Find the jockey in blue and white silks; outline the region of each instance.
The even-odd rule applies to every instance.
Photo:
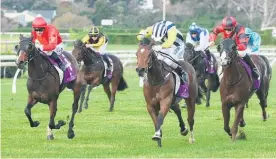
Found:
[[[197,23],[193,22],[191,26],[190,25],[189,30],[186,37],[186,43],[190,43],[194,45],[195,49],[195,51],[202,51],[207,55],[209,62],[211,59],[210,52],[208,48],[209,44],[209,33],[207,29],[206,28],[202,28],[195,24]]]
[[[259,54],[260,52],[261,38],[259,34],[255,32],[254,32],[249,28],[245,28],[245,34],[248,39],[248,43],[247,47],[250,49],[251,53],[255,54]]]

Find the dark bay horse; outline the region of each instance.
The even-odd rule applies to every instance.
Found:
[[[137,67],[136,71],[140,77],[145,77],[143,89],[145,100],[147,105],[147,109],[153,121],[155,129],[155,135],[151,138],[157,142],[159,147],[161,147],[162,132],[161,127],[166,116],[169,110],[172,109],[178,117],[180,129],[180,133],[185,136],[189,133],[183,121],[180,108],[178,103],[183,99],[175,95],[175,78],[170,67],[165,63],[157,59],[157,55],[152,49],[153,43],[149,43],[151,42],[146,40],[141,43],[136,54],[137,56]],[[196,142],[195,141],[193,129],[194,123],[194,118],[196,98],[198,94],[198,87],[194,68],[188,63],[181,60],[178,61],[188,74],[189,78],[189,97],[185,99],[187,105],[188,117],[188,121],[191,135],[189,139],[190,143]]]
[[[110,106],[109,111],[113,111],[114,107],[115,97],[117,91],[122,91],[126,89],[128,87],[126,82],[123,77],[123,67],[121,62],[118,57],[115,56],[111,54],[108,54],[109,58],[113,61],[113,74],[111,78],[112,79],[106,79],[106,77],[104,77],[105,69],[104,63],[101,57],[95,53],[92,49],[86,48],[84,43],[80,40],[76,40],[74,43],[74,48],[72,52],[73,56],[77,59],[78,62],[84,61],[84,65],[80,71],[78,75],[78,77],[82,82],[83,83],[91,85],[94,87],[99,85],[102,84],[105,92],[107,94],[110,104]],[[81,102],[82,104],[84,97],[84,93],[82,93]],[[111,91],[110,89],[110,83],[112,87]],[[81,104],[80,109],[82,106]],[[86,91],[81,91],[84,92]]]
[[[58,71],[53,66],[48,59],[47,55],[42,55],[41,51],[37,49],[32,41],[32,37],[30,38],[24,37],[20,34],[20,40],[19,45],[15,46],[19,56],[16,62],[19,69],[22,69],[27,62],[28,64],[28,74],[27,87],[29,95],[27,105],[25,109],[25,113],[29,121],[31,127],[36,127],[40,125],[39,121],[33,121],[31,114],[31,110],[34,105],[38,102],[48,104],[50,112],[50,120],[47,129],[48,134],[47,137],[48,140],[53,140],[54,138],[52,131],[52,129],[59,129],[66,123],[62,120],[59,120],[57,125],[54,120],[56,115],[57,109],[57,102],[59,95],[64,89],[66,87],[74,90],[74,101],[72,105],[72,114],[69,126],[68,134],[68,138],[72,139],[75,135],[73,130],[74,124],[74,118],[78,108],[78,102],[80,95],[80,88],[81,84],[77,83],[73,78],[72,81],[66,84],[60,84],[60,79]],[[66,52],[63,53],[71,63],[73,69],[78,70],[77,62],[73,56]]]
[[[216,92],[217,91],[220,84],[218,74],[217,76],[218,63],[214,55],[214,54],[211,53],[212,59],[213,59],[212,62],[214,66],[213,70],[209,71],[213,73],[210,73],[205,70],[210,69],[212,69],[209,67],[208,69],[207,63],[204,52],[200,51],[195,51],[194,48],[193,44],[189,43],[186,43],[184,57],[185,60],[187,61],[195,68],[196,74],[198,81],[199,86],[201,87],[205,94],[206,98],[206,106],[208,107],[210,104],[210,95],[211,91],[214,92]],[[205,80],[208,80],[208,84],[206,86]]]
[[[247,103],[249,99],[254,93],[256,91],[257,96],[260,101],[260,105],[262,109],[263,120],[266,121],[267,117],[266,109],[267,105],[267,100],[269,85],[271,78],[272,74],[272,70],[266,57],[262,56],[254,55],[250,55],[253,61],[260,72],[260,84],[258,89],[256,90],[254,86],[254,79],[248,74],[240,57],[238,56],[237,47],[235,43],[232,39],[226,39],[221,42],[218,48],[222,62],[221,62],[223,69],[223,76],[221,82],[220,88],[220,92],[222,104],[222,111],[224,119],[224,129],[230,137],[231,136],[233,141],[237,138],[238,126],[243,127],[245,126],[245,122],[243,116],[245,104]],[[230,109],[234,106],[236,114],[234,122],[231,131],[229,126],[230,114]]]

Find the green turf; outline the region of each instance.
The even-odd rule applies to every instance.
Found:
[[[139,79],[133,69],[126,69],[124,75],[129,86],[127,90],[118,93],[116,97],[115,108],[115,112],[108,112],[108,100],[101,86],[94,90],[91,95],[88,109],[76,115],[74,129],[76,136],[71,140],[67,138],[68,123],[59,130],[54,130],[55,139],[52,141],[46,141],[46,127],[49,121],[49,113],[47,105],[37,104],[32,110],[33,119],[40,121],[40,126],[36,128],[31,128],[27,119],[24,113],[27,99],[26,82],[26,78],[19,79],[17,82],[17,91],[16,95],[11,95],[11,89],[12,79],[6,79],[1,81],[1,127],[2,131],[1,138],[1,157],[6,158],[68,158],[123,157],[148,158],[169,157],[184,158],[193,157],[246,158],[256,157],[269,158],[276,158],[276,81],[274,76],[272,80],[268,100],[268,106],[267,111],[271,117],[264,123],[261,118],[261,109],[255,94],[249,103],[249,108],[245,110],[244,117],[247,124],[244,130],[247,136],[247,140],[239,140],[232,142],[223,129],[223,123],[219,93],[213,93],[211,99],[211,107],[207,108],[203,105],[196,106],[195,121],[194,131],[196,140],[194,144],[188,144],[189,133],[186,137],[180,136],[177,118],[174,113],[168,113],[162,126],[163,132],[163,148],[158,148],[156,142],[151,140],[154,130],[152,122],[145,105],[142,89],[138,85]],[[71,114],[72,92],[65,90],[61,95],[58,102],[58,111],[55,119],[57,121],[61,119],[66,120],[67,116]],[[185,125],[187,116],[186,109],[182,109]],[[232,120],[234,111],[232,108]],[[276,74],[276,69],[274,69],[274,75]]]

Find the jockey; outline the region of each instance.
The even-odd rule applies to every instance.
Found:
[[[206,54],[209,61],[211,60],[211,57],[209,49],[208,50],[209,44],[209,33],[207,29],[206,28],[202,28],[195,24],[197,23],[193,22],[191,26],[189,28],[189,32],[187,34],[186,39],[186,43],[188,43],[188,42],[196,46],[194,50],[197,51],[201,51],[205,53]]]
[[[33,30],[31,33],[31,34],[33,37],[32,42],[36,43],[36,45],[40,50],[44,52],[51,58],[56,62],[57,62],[59,66],[62,71],[65,71],[65,66],[61,60],[60,61],[59,55],[61,55],[63,50],[63,46],[62,39],[56,27],[50,24],[47,24],[47,23],[42,16],[37,16],[32,23],[32,26]]]
[[[247,43],[244,26],[240,25],[242,24],[237,23],[235,18],[230,16],[225,16],[223,19],[221,24],[214,28],[211,34],[210,35],[210,44],[213,45],[216,38],[219,33],[223,33],[223,38],[231,38],[235,41],[239,55],[247,62],[252,69],[253,71],[253,75],[257,78],[259,78],[259,72],[255,65],[248,54]]]
[[[260,50],[259,51],[261,43],[261,38],[259,34],[255,32],[254,32],[249,28],[245,28],[245,34],[248,39],[248,43],[247,47],[249,47],[251,51],[251,53],[258,54],[259,54]]]
[[[108,43],[108,38],[104,34],[100,32],[98,27],[92,26],[90,29],[89,33],[84,37],[83,37],[82,41],[85,43],[87,48],[91,48],[93,50],[97,53],[102,55],[103,58],[106,62],[109,70],[111,65],[108,58],[106,52],[105,54],[106,47]]]
[[[152,47],[152,49],[157,52],[161,52],[170,55],[174,60],[179,59],[183,59],[184,49],[185,45],[184,43],[184,39],[182,34],[171,21],[161,21],[159,22],[158,22],[152,26],[148,27],[144,30],[141,30],[139,34],[138,33],[137,38],[140,42],[143,38],[149,38],[151,37],[156,43],[157,44]],[[177,72],[180,76],[186,87],[187,84],[187,73],[182,69],[183,68],[170,59],[165,56],[158,54],[158,58],[159,60],[163,60],[165,62]]]

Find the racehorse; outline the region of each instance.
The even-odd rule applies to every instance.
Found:
[[[154,52],[152,49],[153,42],[148,39],[143,39],[140,44],[136,54],[137,58],[137,66],[136,71],[140,77],[145,77],[143,88],[144,95],[147,106],[147,110],[153,121],[155,129],[155,133],[152,139],[156,141],[159,147],[161,147],[162,132],[161,127],[166,116],[170,108],[174,111],[178,118],[179,122],[180,129],[180,133],[185,136],[188,134],[188,129],[186,128],[182,118],[181,111],[178,104],[182,99],[174,92],[177,91],[176,84],[176,78],[180,78],[172,72],[171,67],[164,62],[157,59],[157,54],[163,54],[160,52]],[[198,94],[198,87],[196,79],[195,72],[194,68],[188,63],[182,60],[177,61],[184,69],[188,73],[189,79],[189,97],[185,99],[187,105],[188,117],[188,121],[190,129],[191,134],[189,139],[190,143],[196,142],[195,141],[193,129],[194,123],[194,118],[196,98]]]
[[[110,106],[109,111],[113,111],[114,107],[115,97],[117,90],[119,91],[123,91],[124,90],[128,87],[126,82],[123,77],[123,67],[121,62],[117,56],[110,54],[108,54],[108,57],[112,60],[113,70],[113,74],[111,78],[105,77],[104,75],[106,71],[104,62],[102,59],[101,55],[99,55],[93,50],[89,48],[86,48],[84,43],[80,40],[76,40],[74,43],[74,48],[72,52],[73,56],[77,59],[78,62],[84,61],[84,65],[78,75],[82,82],[83,83],[91,85],[94,87],[99,85],[102,84],[105,92],[107,95],[110,102]],[[81,103],[83,102],[84,91],[82,91]],[[110,84],[111,82],[112,90],[110,90],[110,89]],[[79,108],[81,109],[82,108],[82,104]]]
[[[260,72],[260,80],[256,79],[252,77],[252,72],[250,68],[238,55],[237,50],[237,46],[232,39],[224,39],[218,47],[218,52],[219,50],[221,60],[222,60],[221,64],[223,68],[223,76],[221,80],[220,91],[221,98],[222,104],[222,111],[224,119],[224,129],[229,136],[231,136],[233,141],[236,140],[238,129],[238,125],[243,128],[246,124],[243,117],[245,104],[246,104],[251,96],[256,92],[257,96],[260,101],[260,105],[262,110],[263,121],[266,121],[267,117],[266,109],[267,105],[267,100],[269,85],[271,78],[272,74],[272,70],[266,57],[265,56],[251,55],[253,61]],[[235,119],[231,131],[229,126],[230,114],[230,109],[235,106]],[[242,135],[245,135],[244,131]]]
[[[206,98],[206,105],[207,107],[210,106],[210,95],[211,91],[214,92],[216,92],[217,91],[220,84],[218,75],[217,74],[218,62],[217,62],[215,57],[214,54],[211,53],[213,67],[211,67],[208,63],[207,56],[201,51],[195,51],[194,48],[193,44],[189,43],[186,43],[185,51],[184,55],[184,59],[187,61],[195,68],[199,86],[201,87],[205,94]],[[206,86],[205,80],[207,79],[208,81],[208,85]]]
[[[59,120],[57,125],[54,120],[56,115],[57,109],[57,101],[60,94],[64,89],[66,87],[74,90],[74,101],[72,107],[72,114],[71,119],[69,125],[68,134],[68,138],[72,139],[75,135],[73,130],[74,124],[74,118],[78,108],[78,102],[80,95],[80,90],[81,84],[76,82],[76,76],[78,69],[77,63],[74,57],[67,52],[63,51],[62,56],[63,61],[70,61],[65,65],[69,65],[66,69],[63,80],[59,75],[59,72],[53,65],[49,59],[46,54],[37,49],[32,41],[32,37],[28,38],[20,35],[20,40],[19,45],[15,45],[15,49],[18,53],[18,58],[16,61],[18,69],[22,69],[27,62],[28,64],[28,74],[27,87],[29,95],[27,105],[25,109],[25,113],[29,121],[31,127],[36,127],[40,125],[39,121],[33,121],[31,114],[31,110],[34,105],[38,102],[48,104],[50,113],[50,119],[49,124],[47,128],[47,140],[53,140],[54,138],[52,131],[52,129],[61,129],[59,128],[66,124],[63,120]]]

